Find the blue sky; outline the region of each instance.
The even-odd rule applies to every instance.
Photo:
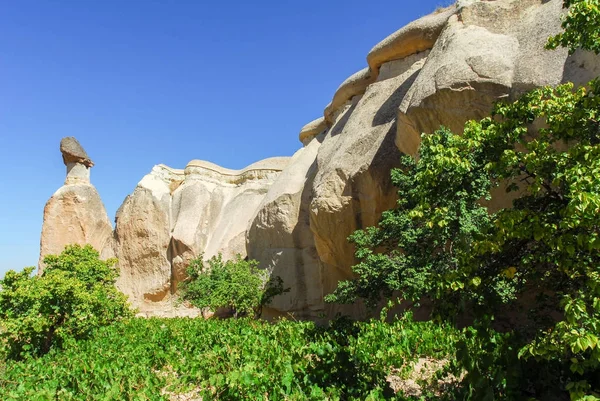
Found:
[[[47,1],[7,0],[0,3],[0,181],[4,193],[0,197],[0,277],[8,270],[37,264],[44,203],[64,182],[65,170],[59,150],[60,138],[75,135],[97,165],[91,170],[92,182],[101,194],[111,220],[125,197],[154,165],[161,163],[182,169],[190,159],[204,159],[236,170],[265,157],[292,155],[301,146],[297,134],[304,124],[320,116],[340,82],[366,65],[366,55],[372,46],[407,23],[434,10],[437,6],[449,4],[448,0],[394,1],[373,2],[349,0],[260,1],[124,0]]]

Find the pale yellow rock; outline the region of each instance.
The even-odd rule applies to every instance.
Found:
[[[144,177],[134,190],[133,194],[129,195],[117,213],[115,235],[115,253],[119,261],[120,276],[117,282],[118,288],[129,296],[130,302],[141,309],[145,309],[143,304],[168,300],[172,292],[171,283],[172,272],[168,251],[171,240],[171,189],[174,184],[183,180],[183,171],[169,168],[163,165],[158,165],[153,168],[152,172]]]
[[[354,230],[377,224],[383,211],[395,206],[397,190],[391,185],[390,169],[398,164],[401,153],[416,154],[422,133],[430,134],[442,125],[460,133],[466,120],[488,116],[494,101],[514,98],[533,87],[571,81],[581,85],[600,74],[600,57],[581,50],[570,56],[565,49],[550,51],[543,49],[548,37],[560,31],[561,0],[460,0],[453,6],[415,21],[378,43],[367,56],[368,66],[341,83],[323,117],[308,124],[300,130],[301,149],[291,158],[266,159],[241,170],[229,170],[205,161],[192,160],[183,171],[157,165],[141,182],[118,212],[116,233],[111,237],[110,225],[99,197],[89,182],[88,156],[72,141],[66,145],[68,174],[64,185],[46,205],[41,254],[58,253],[67,242],[90,242],[102,251],[102,257],[118,256],[121,275],[118,284],[145,316],[194,316],[199,312],[177,303],[177,284],[185,278],[185,268],[191,259],[203,253],[207,258],[220,252],[228,259],[237,253],[255,259],[274,276],[281,276],[290,292],[276,298],[265,311],[265,317],[288,316],[311,319],[330,318],[340,311],[359,318],[368,315],[363,305],[328,305],[322,298],[336,288],[338,281],[352,277],[351,267],[355,263],[354,248],[346,239]],[[488,205],[495,210],[511,201],[506,195],[496,195]]]
[[[276,176],[286,166],[289,161],[289,157],[273,157],[256,162],[240,170],[227,169],[210,162],[199,160],[192,160],[186,167],[185,172],[186,176],[196,175],[205,179],[209,179],[213,178],[219,182],[230,184],[238,184],[255,179],[272,178],[274,173]]]
[[[46,255],[61,253],[67,245],[74,244],[85,245],[90,243],[96,250],[101,251],[106,247],[112,236],[112,226],[106,212],[97,190],[91,184],[74,184],[63,186],[53,194],[45,205],[40,246],[39,275],[44,270],[43,259]]]
[[[394,60],[401,59],[416,53],[428,50],[432,48],[445,25],[449,17],[455,13],[456,7],[450,6],[435,13],[428,15],[410,23],[404,27],[395,32],[373,47],[367,56],[367,62],[372,72],[377,75],[381,66],[385,63]]]
[[[550,51],[544,49],[547,38],[560,31],[561,0],[498,0],[488,1],[460,2],[455,15],[451,16],[431,51],[426,64],[403,101],[399,108],[396,144],[401,151],[410,154],[416,154],[422,132],[430,134],[442,125],[461,133],[465,122],[470,119],[480,119],[489,115],[494,101],[514,98],[525,91],[543,85],[556,85],[564,81],[566,77],[584,79],[585,75],[572,68],[567,73],[568,55],[565,49]]]
[[[312,141],[313,138],[327,129],[327,125],[324,117],[321,117],[305,125],[301,130],[299,135],[299,139],[305,146]]]
[[[173,255],[178,276],[182,275],[181,271],[190,259],[203,253],[207,259],[221,252],[226,259],[234,258],[236,254],[246,257],[245,235],[248,224],[267,191],[289,161],[289,158],[272,158],[257,162],[241,170],[229,170],[204,161],[191,161],[185,169],[186,178],[182,186],[174,192],[173,214],[175,221],[173,232]]]
[[[198,313],[176,304],[177,285],[186,278],[185,269],[191,260],[203,254],[206,259],[221,252],[225,259],[232,259],[237,254],[246,257],[246,231],[249,223],[270,186],[288,163],[289,158],[272,158],[257,162],[241,170],[227,169],[206,161],[193,160],[182,170],[171,169],[163,165],[156,166],[138,185],[133,194],[128,197],[118,212],[114,246],[121,273],[117,286],[130,297],[130,301],[145,315],[168,316],[181,316]]]
[[[327,124],[329,127],[334,123],[335,115],[343,105],[354,97],[363,94],[369,85],[375,81],[376,75],[372,74],[369,68],[367,67],[350,76],[338,87],[330,104],[328,104],[324,111],[324,117]]]
[[[275,298],[270,306],[264,310],[263,316],[267,318],[290,314],[298,318],[308,318],[315,319],[324,314],[322,266],[316,251],[314,240],[310,228],[309,207],[313,180],[316,172],[316,155],[325,134],[321,133],[293,156],[288,166],[274,182],[263,199],[254,218],[251,222],[246,239],[249,258],[258,260],[261,268],[267,269],[272,275],[282,277],[285,287],[291,288],[289,292]]]
[[[324,111],[324,116],[327,126],[331,126],[341,108],[355,96],[362,95],[366,90],[378,77],[380,68],[384,63],[402,58],[431,49],[449,17],[454,14],[456,7],[452,6],[424,17],[409,24],[388,37],[374,47],[367,56],[368,67],[354,74],[345,80],[337,89],[332,100],[326,107]]]
[[[352,277],[351,267],[355,263],[354,248],[346,239],[354,230],[377,224],[383,211],[395,206],[396,190],[390,183],[390,169],[396,166],[402,153],[415,154],[422,132],[431,133],[443,124],[460,133],[466,120],[489,115],[493,102],[500,99],[510,99],[533,87],[572,80],[581,83],[598,74],[600,63],[597,57],[581,51],[569,57],[565,50],[545,51],[544,45],[548,37],[560,30],[561,0],[461,0],[454,6],[411,23],[376,45],[367,57],[368,67],[344,81],[325,110],[323,119],[315,120],[301,129],[300,139],[305,146],[289,160],[267,160],[238,171],[224,169],[208,162],[192,161],[180,175],[184,177],[161,184],[166,198],[170,200],[169,212],[138,214],[138,218],[155,220],[158,227],[156,245],[146,251],[157,266],[150,274],[164,298],[155,304],[144,303],[145,313],[176,314],[169,306],[188,261],[203,252],[207,257],[222,251],[229,257],[237,252],[256,260],[274,276],[282,277],[290,292],[276,298],[266,311],[266,317],[293,315],[300,318],[318,319],[345,312],[355,317],[365,317],[367,312],[361,305],[342,306],[325,304],[322,297],[335,289],[338,281]],[[154,201],[146,210],[163,210],[162,202]]]
[[[390,169],[398,164],[400,155],[394,144],[397,109],[426,60],[428,52],[422,52],[400,60],[393,61],[381,68],[387,72],[382,79],[371,84],[363,96],[357,96],[339,115],[325,137],[319,149],[317,159],[317,170],[312,187],[313,198],[310,203],[310,226],[319,258],[323,266],[322,281],[323,295],[332,292],[340,279],[352,278],[351,266],[355,263],[354,248],[347,240],[348,236],[357,229],[377,224],[382,212],[394,205],[397,193],[390,180]],[[330,316],[339,311],[344,311],[356,317],[364,316],[365,310],[359,306],[344,307],[335,305],[326,305],[326,314]]]

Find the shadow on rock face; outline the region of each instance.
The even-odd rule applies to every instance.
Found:
[[[372,124],[373,127],[389,123],[396,119],[398,108],[410,88],[415,81],[419,74],[420,70],[417,70],[399,86],[380,108],[373,119]]]
[[[342,133],[343,132],[346,125],[357,105],[357,102],[352,102],[352,104],[349,109],[344,114],[340,120],[335,123],[332,127],[329,132],[329,137],[334,137]]]

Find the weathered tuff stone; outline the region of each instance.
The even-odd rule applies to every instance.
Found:
[[[560,30],[561,0],[460,0],[456,5],[420,19],[395,32],[373,48],[367,57],[367,67],[343,82],[324,111],[324,117],[307,124],[299,134],[304,147],[290,159],[269,159],[239,171],[227,170],[207,162],[193,161],[182,171],[159,165],[143,179],[118,212],[116,235],[103,253],[119,256],[122,275],[118,285],[146,315],[155,314],[167,316],[195,313],[172,303],[177,284],[185,277],[184,270],[190,259],[204,253],[206,257],[222,252],[227,258],[239,253],[256,259],[274,275],[280,275],[291,291],[275,299],[266,312],[267,317],[290,313],[301,318],[331,317],[339,310],[361,318],[366,312],[359,304],[347,307],[324,304],[323,296],[332,291],[339,280],[352,277],[351,267],[355,262],[353,248],[346,239],[356,229],[376,224],[382,212],[395,204],[396,195],[389,178],[389,170],[396,165],[401,153],[415,154],[422,133],[431,133],[442,124],[460,133],[465,121],[488,115],[494,100],[512,98],[533,87],[569,81],[581,84],[600,74],[600,57],[581,51],[569,56],[566,50],[545,51],[544,46],[548,37]],[[103,214],[101,203],[88,202],[84,209],[67,195],[59,195],[61,212],[52,211],[46,214],[84,221],[86,227],[95,226],[85,211],[97,208]],[[72,187],[89,183],[86,156],[70,150],[77,158],[64,160],[70,168],[66,183]],[[73,225],[54,218],[44,222],[46,232]],[[490,206],[497,207],[507,199],[498,196]],[[102,233],[91,235],[99,239],[107,237]]]
[[[237,254],[246,257],[246,232],[248,225],[269,188],[288,162],[290,158],[271,158],[253,164],[241,170],[229,170],[207,162],[196,160],[189,163],[185,170],[186,178],[184,183],[175,191],[173,199],[173,216],[175,220],[173,231],[173,264],[176,282],[184,276],[184,270],[189,260],[204,252],[206,259],[220,253],[227,259],[233,259]]]
[[[566,49],[550,51],[544,49],[547,38],[560,31],[561,0],[498,0],[490,1],[460,2],[455,15],[451,16],[434,46],[422,71],[417,78],[399,108],[396,144],[404,153],[414,154],[420,142],[420,133],[431,133],[442,125],[461,133],[465,121],[489,115],[493,103],[501,99],[512,99],[527,90],[544,85],[557,85],[567,78],[581,84],[587,74],[578,72],[591,67],[581,68],[570,63]]]
[[[128,197],[117,213],[114,252],[118,258],[121,275],[117,283],[118,287],[130,297],[130,301],[144,314],[167,316],[189,314],[182,306],[178,306],[174,296],[178,283],[185,278],[185,268],[190,260],[203,254],[208,258],[220,252],[226,258],[233,258],[237,253],[246,256],[245,236],[247,227],[257,208],[271,184],[287,164],[289,158],[273,158],[258,162],[242,170],[229,170],[208,162],[197,160],[190,162],[184,170],[176,170],[163,165],[156,166],[137,186],[133,194]]]
[[[336,114],[345,103],[349,101],[355,96],[363,94],[368,86],[375,81],[376,76],[371,71],[369,68],[364,68],[346,79],[337,89],[331,103],[327,105],[324,111],[324,117],[328,126],[331,126],[334,122]]]
[[[61,140],[60,148],[67,170],[67,176],[64,186],[55,192],[45,205],[41,238],[40,243],[40,254],[38,275],[42,273],[44,267],[43,258],[47,255],[61,253],[68,244],[90,244],[101,253],[108,245],[112,236],[112,226],[100,197],[95,187],[89,182],[89,169],[93,164],[77,140],[71,136]]]
[[[377,224],[382,212],[393,206],[396,200],[396,190],[391,184],[389,171],[399,163],[400,153],[394,145],[397,109],[408,89],[426,61],[427,52],[423,52],[382,65],[380,79],[369,86],[364,95],[355,97],[339,114],[320,147],[317,156],[317,170],[312,186],[313,197],[310,203],[310,226],[323,269],[321,285],[324,295],[334,290],[339,280],[352,278],[351,267],[355,262],[353,246],[346,239],[354,230]],[[357,306],[346,311],[358,318],[366,312]],[[335,314],[340,308],[330,304],[327,314]]]
[[[61,140],[60,145],[60,150],[62,154],[65,165],[72,163],[80,163],[88,167],[92,167],[94,164],[88,156],[87,154],[75,137],[66,137]]]
[[[554,85],[567,80],[582,84],[599,73],[600,58],[581,51],[568,58],[566,50],[546,51],[544,47],[548,37],[559,31],[562,0],[497,0],[493,1],[463,1],[439,13],[424,17],[399,30],[374,47],[367,57],[369,67],[354,75],[342,84],[325,110],[325,118],[330,127],[318,151],[315,177],[312,184],[312,197],[310,207],[310,226],[322,268],[320,285],[325,295],[335,288],[337,280],[351,277],[351,267],[354,263],[353,248],[346,239],[355,229],[376,224],[382,212],[394,204],[395,190],[389,186],[389,168],[394,166],[399,156],[395,148],[404,153],[415,154],[423,132],[431,133],[443,124],[460,133],[466,120],[481,118],[489,114],[493,103],[499,99],[510,98],[534,87],[550,84]],[[504,200],[499,198],[492,207],[497,207]],[[354,308],[353,315],[360,315],[360,308]]]
[[[305,146],[312,141],[313,138],[327,129],[327,124],[323,116],[305,125],[301,130],[299,135],[299,139]]]
[[[91,244],[95,249],[102,251],[108,244],[112,235],[112,226],[96,188],[88,184],[74,184],[64,186],[54,193],[45,206],[40,247],[39,274],[43,271],[43,257],[50,254],[60,254],[68,244]]]
[[[448,20],[455,12],[455,7],[451,6],[439,11],[421,18],[403,27],[373,47],[367,56],[367,61],[370,68],[374,75],[378,74],[381,65],[390,61],[404,58],[416,53],[426,51],[432,48]]]
[[[311,187],[316,171],[316,155],[324,136],[323,132],[296,152],[287,166],[269,189],[248,229],[246,243],[249,258],[258,260],[262,268],[268,269],[272,276],[282,277],[285,286],[290,288],[290,292],[275,298],[272,304],[263,311],[263,316],[267,318],[293,312],[298,318],[315,318],[325,313],[325,305],[323,301],[322,264],[318,256],[310,226],[310,214],[309,209],[311,194]]]
[[[117,282],[118,288],[130,297],[130,302],[144,311],[142,303],[145,299],[150,302],[163,300],[171,291],[171,266],[168,251],[171,238],[171,186],[184,178],[182,171],[169,168],[163,165],[158,165],[140,181],[132,194],[128,196],[117,212],[114,247],[114,252],[119,260],[120,277]]]

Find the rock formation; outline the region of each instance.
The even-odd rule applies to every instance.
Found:
[[[283,278],[292,291],[276,298],[266,312],[268,316],[291,313],[298,317],[313,319],[344,311],[358,317],[367,313],[359,304],[347,307],[325,304],[322,297],[334,289],[338,281],[352,276],[351,266],[355,263],[353,247],[346,239],[354,230],[376,224],[383,211],[393,206],[397,197],[388,175],[402,154],[415,155],[422,133],[431,133],[442,124],[459,133],[467,120],[488,116],[494,101],[513,98],[534,87],[570,81],[581,84],[600,74],[600,57],[581,51],[569,56],[566,50],[545,51],[546,38],[560,31],[561,0],[459,0],[456,4],[414,21],[377,44],[366,56],[366,67],[343,82],[320,117],[301,128],[299,139],[304,146],[291,158],[268,159],[236,172],[203,161],[191,161],[183,171],[157,165],[140,183],[118,211],[115,234],[108,247],[120,260],[121,273],[119,287],[147,314],[178,314],[184,311],[168,305],[190,259],[204,253],[206,257],[222,252],[228,258],[238,253],[258,260],[262,267]],[[104,210],[96,193],[97,205],[77,203],[58,193],[84,180],[91,164],[85,152],[74,146],[65,146],[64,161],[71,166],[66,185],[57,192],[46,207],[42,248],[42,255],[67,243],[88,240],[84,235],[62,237],[82,227],[97,227],[86,213],[96,206],[100,217]],[[101,230],[93,238],[101,249],[109,235]]]
[[[89,168],[93,167],[94,164],[76,138],[72,137],[67,137],[62,139],[60,145],[60,149],[65,165],[74,164],[81,164]]]
[[[316,317],[326,312],[323,300],[322,275],[323,269],[310,228],[310,219],[309,208],[311,196],[311,186],[316,173],[316,156],[321,145],[325,130],[322,126],[321,133],[313,138],[307,146],[297,151],[290,161],[287,167],[272,185],[260,204],[248,230],[246,243],[248,251],[248,257],[260,261],[262,267],[268,269],[272,276],[282,277],[285,285],[290,287],[290,292],[279,297],[275,306],[263,312],[266,317],[294,311],[300,317]]]
[[[49,254],[60,254],[68,244],[90,244],[100,251],[106,248],[112,236],[112,226],[100,197],[96,189],[90,182],[90,168],[94,165],[85,151],[74,137],[67,137],[61,141],[60,148],[67,171],[67,175],[64,185],[54,193],[45,205],[41,239],[40,244],[40,257],[38,274],[43,273],[43,257]]]
[[[208,162],[196,160],[190,162],[184,170],[176,170],[163,165],[158,165],[140,181],[133,193],[125,201],[117,213],[114,250],[119,260],[120,275],[117,285],[143,313],[156,314],[158,309],[161,314],[182,313],[171,296],[176,292],[178,283],[185,278],[185,268],[190,260],[202,254],[208,258],[221,252],[225,258],[232,258],[237,254],[247,257],[245,239],[246,229],[264,195],[288,162],[288,158],[271,158],[251,165],[241,170],[229,170]]]

